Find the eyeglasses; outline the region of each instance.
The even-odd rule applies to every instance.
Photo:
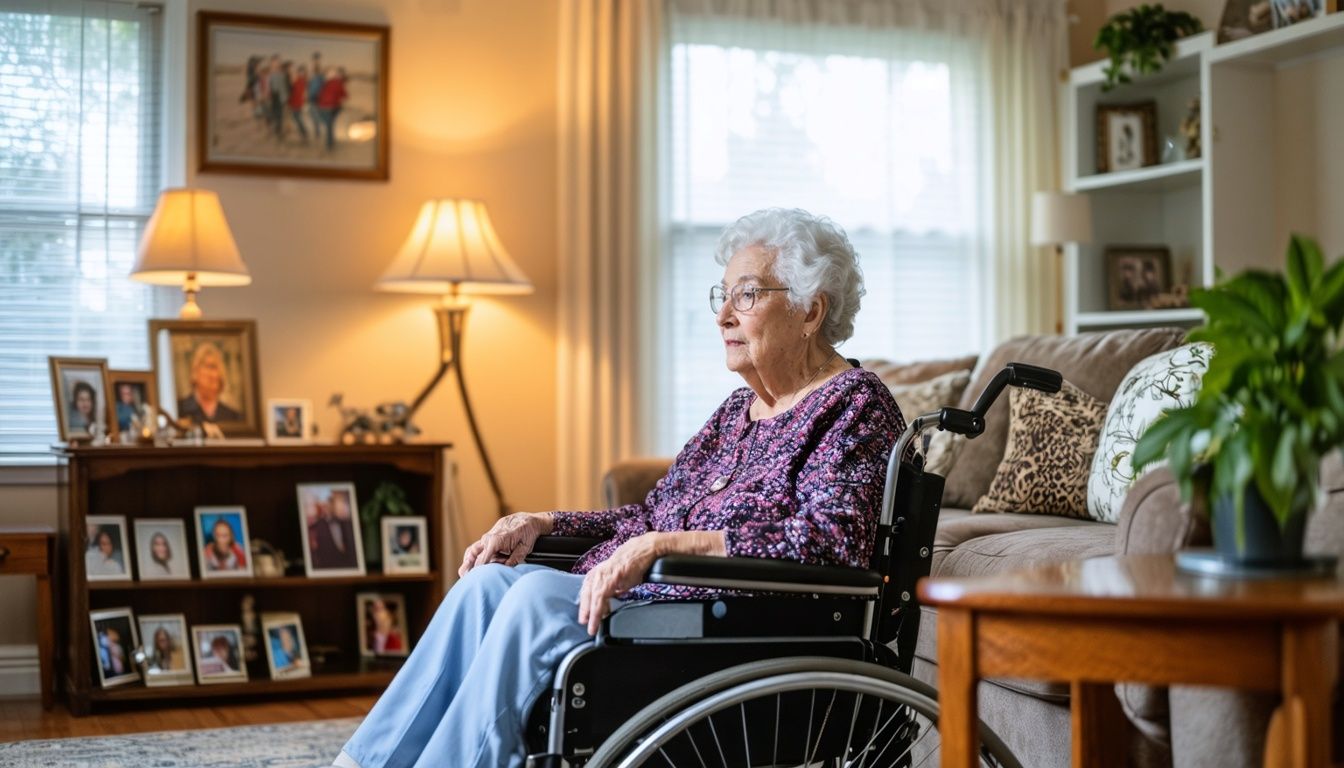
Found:
[[[750,311],[754,306],[760,293],[774,291],[788,291],[790,288],[767,288],[747,285],[736,287],[730,292],[726,291],[721,285],[715,285],[710,288],[709,301],[711,310],[717,315],[731,296],[733,308],[740,312]]]

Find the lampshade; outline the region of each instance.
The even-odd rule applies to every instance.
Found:
[[[474,200],[436,199],[424,203],[411,232],[392,263],[376,283],[383,290],[440,294],[463,293],[525,294],[532,292],[533,286],[506,251],[495,232],[484,204]]]
[[[139,245],[136,262],[130,277],[142,282],[163,285],[183,285],[191,275],[199,286],[238,286],[250,284],[251,278],[239,252],[224,215],[217,195],[213,191],[187,188],[169,188],[162,192]]]
[[[1065,243],[1089,243],[1092,237],[1092,221],[1089,198],[1085,195],[1059,192],[1038,191],[1033,195],[1031,239],[1033,245],[1057,245]]]

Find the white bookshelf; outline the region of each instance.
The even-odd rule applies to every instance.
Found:
[[[1172,61],[1159,73],[1103,93],[1102,61],[1073,69],[1062,88],[1064,142],[1062,147],[1065,188],[1092,197],[1094,242],[1065,248],[1066,324],[1067,332],[1173,324],[1195,325],[1203,315],[1193,308],[1108,312],[1105,253],[1108,246],[1166,246],[1171,252],[1173,282],[1198,287],[1212,284],[1218,271],[1231,275],[1250,267],[1280,269],[1289,232],[1299,232],[1317,237],[1329,255],[1339,255],[1344,241],[1344,161],[1344,14],[1331,14],[1232,43],[1215,45],[1212,31],[1180,41]],[[1127,171],[1096,173],[1095,111],[1098,105],[1156,101],[1159,153],[1165,136],[1184,144],[1178,126],[1195,96],[1201,103],[1202,156]]]

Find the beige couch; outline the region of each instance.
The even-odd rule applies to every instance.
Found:
[[[1175,483],[1164,469],[1144,475],[1127,496],[1118,524],[1034,514],[970,514],[970,508],[987,489],[1004,454],[1008,424],[1008,398],[1003,396],[989,413],[985,434],[965,445],[948,475],[932,560],[933,576],[960,576],[991,574],[1048,562],[1121,553],[1166,552],[1209,541],[1207,524],[1181,502]],[[1265,723],[1273,701],[1193,689],[1176,689],[1171,696],[1183,702],[1172,718],[1166,690],[1135,686],[1117,686],[1118,697],[1132,723],[1128,765],[1169,766],[1174,743],[1178,766],[1256,764],[1248,755],[1262,749]],[[1109,401],[1129,369],[1145,357],[1181,344],[1185,332],[1181,329],[1161,328],[1054,337],[1023,337],[1003,343],[981,361],[959,405],[968,409],[992,375],[1010,361],[1020,361],[1056,369],[1071,383],[1100,400]],[[1070,758],[1069,692],[1066,684],[995,680],[980,683],[981,715],[1028,766],[1068,766]],[[668,466],[666,459],[624,463],[610,470],[604,484],[611,505],[640,501]],[[937,685],[936,622],[932,609],[926,609],[920,627],[913,673],[932,684]],[[915,381],[947,371],[948,364],[895,365],[864,363],[891,384]],[[1344,489],[1340,487],[1333,515],[1319,516],[1339,531],[1325,539],[1344,545]],[[1344,472],[1336,472],[1327,487],[1344,486]]]

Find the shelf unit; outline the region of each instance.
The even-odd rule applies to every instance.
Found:
[[[1129,311],[1108,311],[1105,254],[1107,246],[1164,245],[1171,250],[1173,283],[1201,287],[1213,284],[1219,271],[1231,275],[1248,268],[1280,269],[1289,232],[1297,231],[1317,237],[1330,255],[1344,248],[1344,221],[1333,213],[1344,208],[1344,155],[1337,129],[1344,110],[1344,15],[1335,13],[1232,43],[1215,45],[1212,31],[1180,41],[1171,62],[1159,73],[1102,93],[1104,61],[1072,69],[1063,88],[1063,165],[1066,189],[1092,197],[1094,242],[1065,247],[1066,330],[1070,332],[1161,325],[1195,325],[1203,316],[1191,308]],[[1113,173],[1096,173],[1096,106],[1156,101],[1158,140],[1179,136],[1179,123],[1195,96],[1201,100],[1202,157]]]
[[[88,714],[92,708],[127,702],[256,697],[331,691],[373,691],[383,689],[395,673],[396,661],[360,659],[358,648],[360,628],[355,612],[355,594],[364,591],[398,592],[404,599],[411,642],[422,633],[442,597],[443,550],[446,444],[387,446],[300,446],[270,447],[216,446],[178,448],[88,447],[59,449],[64,508],[58,539],[58,567],[66,583],[57,650],[63,685],[73,714]],[[149,688],[137,683],[105,689],[98,687],[95,655],[88,620],[89,610],[129,606],[135,614],[184,613],[188,624],[240,624],[240,602],[246,594],[254,599],[256,612],[289,611],[300,613],[309,650],[325,647],[321,665],[314,657],[312,677],[271,681],[263,648],[247,665],[249,682]],[[192,554],[192,581],[86,581],[84,570],[86,518],[90,515],[125,515],[129,546],[134,549],[134,520],[146,518],[182,519],[191,541],[195,540],[193,510],[201,505],[240,505],[246,508],[251,538],[269,541],[291,561],[285,575],[277,577],[201,580],[199,559]],[[298,482],[354,482],[357,499],[367,499],[383,481],[399,484],[416,513],[426,517],[429,574],[385,575],[370,565],[367,576],[304,577],[296,489]]]

